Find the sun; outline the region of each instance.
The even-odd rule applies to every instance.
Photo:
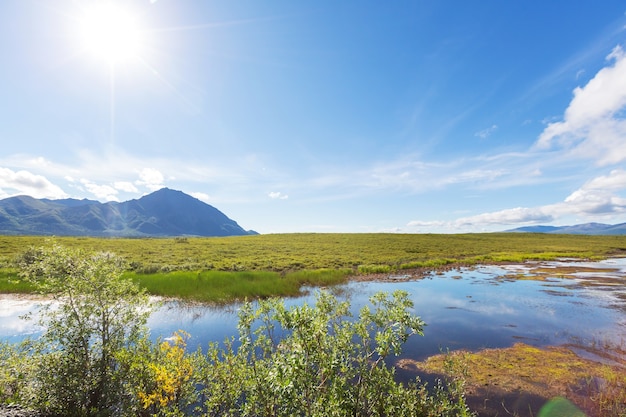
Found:
[[[83,11],[80,21],[80,38],[84,50],[94,57],[111,65],[124,63],[136,58],[140,55],[143,44],[143,33],[140,23],[131,11],[113,3],[101,3]]]

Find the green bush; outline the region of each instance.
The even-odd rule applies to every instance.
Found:
[[[388,357],[400,354],[402,345],[411,335],[422,334],[423,321],[411,313],[412,303],[405,292],[399,291],[390,296],[380,293],[371,298],[372,308],[367,306],[362,309],[357,320],[350,318],[350,306],[348,302],[341,302],[325,292],[319,293],[315,307],[305,305],[286,309],[282,301],[276,299],[261,301],[256,310],[247,302],[240,310],[238,347],[234,338],[227,342],[225,349],[213,344],[200,363],[200,405],[195,411],[198,415],[217,416],[465,416],[471,415],[458,386],[443,387],[440,383],[430,393],[419,380],[406,386],[394,380],[394,369],[386,363]]]
[[[46,326],[42,337],[30,346],[30,356],[37,364],[30,377],[32,395],[29,399],[35,408],[63,415],[82,416],[112,414],[121,408],[126,398],[124,380],[116,355],[125,348],[146,338],[147,329],[145,324],[149,313],[147,296],[132,281],[121,278],[123,263],[120,258],[108,253],[87,254],[79,250],[65,248],[54,243],[49,246],[31,251],[29,256],[22,259],[21,264],[24,276],[54,298],[59,303],[50,305],[43,311],[41,321]]]

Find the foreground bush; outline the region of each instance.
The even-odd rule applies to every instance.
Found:
[[[117,413],[127,400],[124,375],[117,357],[119,353],[147,337],[148,298],[133,282],[121,278],[123,263],[121,259],[109,253],[88,254],[76,249],[69,249],[53,243],[49,246],[27,251],[20,261],[24,276],[53,298],[57,303],[46,305],[41,316],[41,324],[45,326],[45,331],[39,340],[28,344],[29,363],[36,362],[29,377],[28,398],[29,405],[47,412],[65,415],[80,416]]]
[[[18,346],[0,345],[0,402],[16,402],[59,415],[80,416],[120,415],[135,416],[161,415],[166,416],[200,415],[207,416],[469,416],[459,381],[445,388],[441,384],[429,390],[418,380],[406,386],[394,380],[394,369],[385,361],[401,352],[402,345],[411,335],[421,335],[424,322],[411,313],[413,305],[406,292],[375,295],[356,317],[352,317],[349,303],[340,301],[321,291],[314,306],[305,305],[289,308],[279,299],[260,301],[256,307],[246,302],[240,309],[238,335],[219,345],[213,342],[206,353],[200,351],[190,354],[185,351],[187,335],[180,331],[167,342],[150,342],[145,325],[148,311],[145,295],[131,281],[121,278],[121,260],[109,254],[88,254],[54,245],[30,251],[21,259],[24,274],[54,296],[60,307],[44,311],[46,330],[40,340]]]
[[[305,305],[286,309],[281,300],[262,301],[256,310],[248,303],[240,310],[239,339],[230,341],[224,349],[212,344],[198,371],[201,386],[199,411],[204,415],[215,416],[459,416],[469,415],[462,393],[462,387],[459,383],[445,389],[441,386],[436,387],[429,393],[419,380],[407,386],[394,381],[394,369],[387,366],[385,359],[400,353],[402,344],[412,335],[421,334],[424,323],[411,313],[412,304],[406,292],[397,291],[392,296],[380,293],[371,298],[372,307],[363,307],[355,321],[350,316],[349,302],[340,302],[327,293],[319,293],[315,307]]]

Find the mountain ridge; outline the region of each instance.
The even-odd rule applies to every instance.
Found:
[[[45,235],[111,237],[157,237],[180,236],[233,236],[257,234],[253,231],[247,231],[216,208],[180,191],[164,188],[139,198],[121,202],[110,202],[102,203],[93,200],[63,199],[59,200],[39,199],[23,195],[0,200],[0,234],[11,235]]]
[[[542,225],[521,227],[519,228],[507,230],[504,232],[529,233],[563,234],[605,235],[622,235],[626,234],[626,223],[614,224],[593,223],[587,223],[564,226],[548,226]]]

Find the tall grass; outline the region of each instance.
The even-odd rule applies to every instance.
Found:
[[[203,302],[218,303],[226,303],[239,300],[277,296],[289,297],[300,295],[303,285],[316,286],[327,286],[345,282],[350,270],[332,270],[326,269],[313,271],[301,271],[285,274],[269,271],[177,271],[166,273],[160,272],[152,274],[126,273],[126,277],[132,279],[147,290],[150,294],[167,297],[174,297]]]

